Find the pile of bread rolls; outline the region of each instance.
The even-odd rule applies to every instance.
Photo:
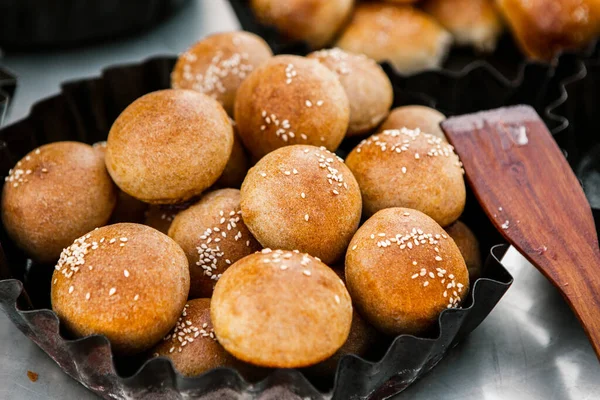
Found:
[[[116,353],[168,357],[182,374],[192,376],[218,366],[230,366],[251,374],[258,368],[310,368],[317,374],[331,374],[342,354],[365,354],[379,335],[428,334],[444,309],[461,307],[481,266],[478,242],[470,230],[458,220],[465,206],[465,185],[460,161],[438,126],[444,115],[423,106],[400,107],[390,112],[393,101],[392,85],[380,66],[369,57],[337,49],[321,50],[304,57],[286,55],[274,56],[261,38],[243,31],[210,35],[181,54],[172,73],[172,88],[147,94],[130,104],[115,121],[105,142],[91,145],[75,142],[54,142],[35,149],[18,162],[5,179],[1,207],[2,222],[11,238],[37,265],[56,264],[50,285],[52,305],[67,333],[77,338],[98,333],[107,337]],[[351,151],[345,162],[334,153],[345,138],[361,136],[365,139]]]
[[[452,44],[474,47],[478,51],[493,52],[506,25],[525,55],[534,59],[549,61],[562,50],[580,48],[596,38],[600,33],[600,2],[594,0],[378,0],[250,0],[250,7],[259,21],[266,25],[273,26],[286,38],[305,41],[313,48],[317,49],[330,44],[352,52],[364,54],[378,61],[389,61],[401,73],[413,73],[438,67],[443,63]]]

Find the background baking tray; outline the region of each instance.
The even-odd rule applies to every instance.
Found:
[[[33,265],[7,237],[4,228],[0,229],[0,241],[5,257],[0,257],[0,301],[0,305],[15,325],[52,357],[65,372],[104,398],[181,398],[185,396],[213,396],[237,393],[264,398],[309,398],[321,399],[331,395],[333,399],[382,399],[401,391],[430,370],[442,359],[448,350],[479,325],[512,283],[512,278],[499,262],[506,247],[492,247],[502,239],[488,221],[473,198],[469,195],[467,209],[463,219],[475,232],[481,242],[483,253],[489,255],[482,278],[476,281],[464,308],[443,311],[437,326],[421,338],[405,335],[384,341],[365,360],[352,356],[343,357],[334,380],[307,380],[302,373],[294,370],[275,371],[259,383],[247,383],[233,370],[217,369],[195,378],[185,378],[176,373],[168,359],[156,359],[146,362],[143,358],[113,359],[107,339],[97,336],[73,340],[61,330],[57,316],[48,309],[50,276],[53,266]],[[0,131],[0,175],[5,175],[15,162],[33,148],[48,142],[69,139],[91,143],[105,138],[112,122],[127,105],[147,92],[168,87],[174,58],[156,58],[140,64],[108,68],[101,77],[67,83],[62,86],[62,92],[35,105],[29,117]],[[478,109],[518,103],[533,104],[549,125],[559,133],[566,125],[545,111],[547,101],[564,98],[563,81],[582,74],[582,63],[573,58],[565,57],[557,68],[532,65],[525,69],[519,82],[508,82],[485,66],[478,67],[465,74],[427,73],[405,78],[394,74],[389,66],[384,66],[394,85],[395,105],[422,104],[439,107],[449,114],[463,113]],[[423,92],[415,79],[426,81],[435,79],[437,84],[424,87]],[[347,150],[354,145],[348,140],[342,150]]]
[[[448,73],[465,73],[472,69],[482,66],[492,69],[494,73],[499,75],[507,80],[516,82],[520,80],[520,76],[530,61],[521,53],[511,35],[507,32],[500,38],[496,50],[491,53],[480,53],[469,47],[453,47],[441,68]],[[249,0],[228,0],[232,7],[243,29],[254,33],[264,38],[276,54],[294,54],[305,55],[310,52],[309,47],[304,41],[291,41],[279,34],[275,28],[261,24],[255,16],[249,6]],[[577,56],[588,57],[596,48],[596,43],[592,43],[579,51]],[[557,64],[558,56],[553,64]]]
[[[43,0],[0,0],[0,48],[21,50],[34,48],[78,45],[91,41],[95,41],[135,32],[149,27],[161,21],[188,0]]]

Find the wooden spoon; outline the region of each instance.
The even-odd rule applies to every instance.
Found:
[[[516,248],[558,288],[580,321],[598,357],[600,358],[600,252],[592,212],[579,182],[547,128],[534,109],[528,106],[516,106],[449,118],[440,125],[462,160],[468,181],[483,209],[499,231]]]

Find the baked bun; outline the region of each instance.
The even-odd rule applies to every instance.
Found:
[[[354,310],[353,313],[350,332],[346,341],[342,347],[331,357],[311,367],[306,370],[307,374],[321,377],[335,374],[339,362],[343,356],[350,354],[362,357],[365,356],[371,347],[378,341],[379,337],[378,332],[363,318]],[[343,269],[333,269],[340,279],[345,282],[345,277]]]
[[[414,130],[418,129],[425,132],[446,140],[445,135],[440,127],[440,123],[447,118],[445,115],[435,109],[424,106],[416,105],[396,107],[391,111],[386,119],[379,128],[379,131],[390,130],[398,130],[404,128]]]
[[[320,362],[335,353],[345,342],[349,334],[352,318],[352,306],[350,297],[343,283],[329,267],[309,255],[290,251],[264,249],[261,253],[257,253],[241,259],[226,271],[216,285],[211,304],[211,316],[215,332],[221,344],[237,358],[252,364],[266,367],[287,368],[305,367]]]
[[[461,46],[471,46],[480,51],[487,52],[493,52],[503,31],[503,26],[500,14],[494,4],[494,0],[425,0],[423,4],[423,9],[432,16],[453,35],[455,43]]]
[[[104,167],[103,158],[89,145],[76,142],[55,142],[40,147],[32,151],[20,160],[5,179],[1,202],[1,211],[2,221],[11,239],[33,259],[39,262],[56,262],[63,248],[71,244],[76,238],[97,227],[106,224],[115,206],[117,190]]]
[[[223,367],[234,367],[240,363],[220,345],[214,333],[210,316],[210,299],[205,298],[188,301],[174,328],[153,350],[154,357],[163,356],[171,359],[175,368],[183,375],[190,377],[199,375],[214,368]]]
[[[62,324],[77,337],[100,334],[109,338],[114,352],[128,354],[137,353],[151,348],[174,326],[184,307],[189,292],[189,276],[187,260],[181,248],[169,237],[149,227],[140,224],[122,223],[99,228],[79,238],[70,246],[63,250],[53,275],[51,289],[52,308],[57,314]]]
[[[527,56],[536,59],[549,61],[561,51],[567,49],[577,49],[589,43],[600,34],[600,2],[595,0],[496,0],[497,5],[518,43]]]
[[[106,158],[106,166],[111,176],[120,189],[138,199],[148,203],[164,204],[179,203],[199,194],[212,185],[223,172],[232,150],[233,140],[233,129],[226,113],[219,103],[207,96],[190,90],[163,90],[150,93],[136,100],[122,112],[113,125],[108,136]]]
[[[278,148],[292,144],[306,144],[324,146],[334,152],[341,142],[348,128],[350,111],[348,98],[336,74],[317,61],[297,56],[282,55],[271,58],[252,72],[239,88],[235,106],[235,118],[240,137],[246,149],[257,159]]]
[[[190,271],[190,298],[203,297],[210,297],[216,282],[227,268],[240,259],[261,249],[259,244],[250,233],[241,218],[240,203],[240,191],[235,189],[221,189],[206,194],[197,202],[175,216],[169,230],[169,236],[179,244],[187,255]]]
[[[250,161],[246,152],[242,145],[237,133],[235,133],[231,154],[223,172],[217,181],[214,186],[224,188],[239,188],[241,185],[245,177],[250,166]]]
[[[319,48],[329,44],[348,19],[352,11],[354,0],[250,0],[250,6],[256,16],[263,24],[275,27],[280,33],[292,40],[306,41],[312,48]]]
[[[331,264],[342,257],[352,236],[358,227],[361,215],[361,197],[359,187],[351,172],[338,157],[326,150],[310,146],[297,145],[281,148],[267,155],[250,170],[241,188],[241,208],[244,221],[256,239],[265,247],[299,250],[320,258],[327,264]]]
[[[454,240],[460,251],[466,263],[469,273],[469,278],[471,282],[475,282],[481,275],[482,269],[482,259],[480,251],[479,242],[474,234],[467,225],[460,221],[457,221],[444,229],[453,240]]]
[[[345,270],[347,286],[357,311],[379,330],[390,335],[410,334],[419,335],[435,324],[440,313],[447,308],[459,307],[469,288],[469,281],[467,268],[458,248],[454,242],[436,222],[419,211],[403,208],[390,208],[378,212],[364,223],[353,238],[346,256]]]
[[[227,112],[232,116],[236,92],[240,84],[253,69],[272,56],[271,50],[266,42],[257,35],[242,31],[211,34],[195,44],[185,52],[180,55],[171,75],[171,86],[175,89],[190,89],[206,94],[221,103]]]
[[[122,222],[126,222],[141,223],[144,219],[145,213],[148,207],[148,204],[136,199],[119,189],[117,189],[117,203],[109,220],[109,224],[112,224]],[[93,143],[92,147],[101,155],[103,165],[106,152],[106,141]]]
[[[386,117],[393,102],[393,90],[392,85],[388,77],[380,66],[372,60],[363,55],[346,52],[338,48],[334,48],[311,53],[306,57],[316,59],[338,75],[349,100],[350,110],[350,121],[346,136],[353,136],[363,134],[375,128]]]
[[[356,53],[362,53],[379,62],[388,61],[401,73],[408,74],[439,67],[444,61],[452,43],[452,36],[437,22],[429,15],[410,6],[397,5],[386,3],[359,3],[352,19],[339,38],[336,45],[344,50]]]
[[[441,225],[446,226],[458,219],[464,209],[466,198],[466,191],[461,164],[451,145],[437,137],[420,131],[403,128],[399,130],[387,130],[374,135],[363,141],[347,156],[346,163],[358,182],[362,193],[364,215],[369,216],[382,209],[393,207],[403,207],[416,209],[428,215]]]

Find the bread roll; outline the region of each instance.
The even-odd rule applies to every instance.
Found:
[[[379,128],[379,131],[392,130],[399,130],[403,128],[414,130],[418,129],[422,132],[431,134],[440,138],[446,140],[445,135],[440,127],[440,123],[447,117],[437,110],[425,106],[415,105],[397,107],[392,110],[384,122]]]
[[[335,353],[345,342],[349,334],[352,318],[351,299],[343,283],[329,267],[307,254],[287,251],[265,249],[261,252],[245,257],[226,270],[217,283],[212,300],[211,313],[214,329],[220,343],[237,358],[258,366],[281,368],[303,367],[320,362]]]
[[[42,263],[56,262],[63,248],[69,245],[78,237],[99,226],[106,224],[115,206],[117,195],[117,190],[105,169],[102,156],[87,144],[75,142],[55,142],[40,147],[30,152],[11,169],[5,180],[1,201],[1,218],[10,238],[33,259]]]
[[[271,50],[266,42],[261,38],[253,33],[240,31],[213,34],[208,36],[196,43],[186,51],[180,55],[171,75],[172,89],[191,89],[207,95],[213,98],[223,105],[228,114],[233,115],[233,107],[237,90],[241,83],[253,69],[272,56]]]
[[[250,6],[257,17],[263,24],[273,26],[282,34],[292,40],[306,41],[312,48],[320,48],[330,43],[336,34],[348,19],[352,11],[354,0],[250,0]]]
[[[348,98],[337,76],[318,61],[296,56],[283,55],[272,58],[253,71],[240,87],[235,106],[235,117],[239,135],[246,149],[257,159],[278,148],[293,144],[307,144],[325,147],[334,152],[341,142],[348,128],[350,111]]]
[[[500,14],[496,8],[493,0],[425,0],[423,4],[423,9],[432,16],[453,35],[455,43],[461,46],[471,46],[480,51],[485,52],[493,52],[500,36],[503,30],[503,26]]]
[[[358,312],[379,330],[390,335],[410,334],[417,335],[421,334],[434,325],[440,313],[447,308],[459,307],[469,288],[468,270],[456,244],[436,222],[419,211],[403,208],[388,208],[377,213],[363,224],[351,241],[346,257],[346,282],[354,304]]]
[[[567,49],[577,49],[589,43],[600,34],[600,2],[596,0],[495,0],[499,8],[518,43],[527,56],[536,59],[549,61],[561,51]]]
[[[378,62],[389,61],[400,73],[409,74],[440,67],[446,57],[452,42],[452,36],[437,22],[429,15],[410,6],[366,2],[358,5],[351,21],[342,33],[337,42],[336,46],[348,51],[364,54]]]
[[[205,95],[191,90],[164,90],[150,93],[138,99],[125,109],[113,124],[107,139],[106,165],[109,173],[119,188],[134,197],[147,203],[162,204],[179,203],[198,195],[211,186],[223,172],[232,150],[233,142],[233,129],[226,113],[219,103]]]
[[[310,53],[307,57],[316,59],[338,75],[349,100],[350,110],[350,119],[347,136],[356,136],[366,133],[378,126],[387,115],[393,102],[393,90],[391,82],[381,67],[371,59],[361,54],[354,54],[335,48]]]

